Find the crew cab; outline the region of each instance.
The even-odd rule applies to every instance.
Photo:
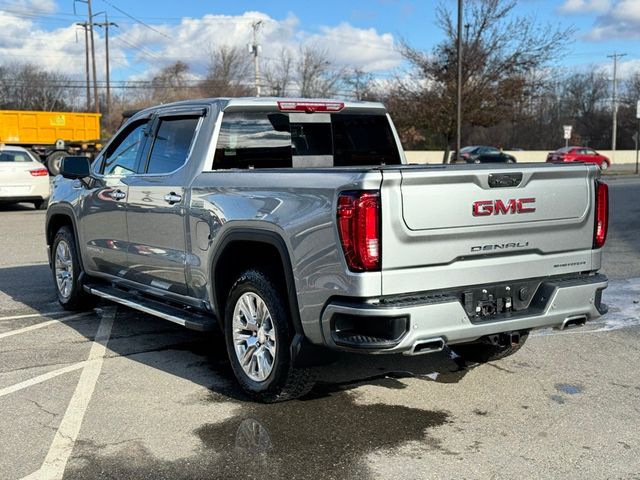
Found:
[[[601,300],[608,279],[598,272],[607,231],[608,189],[595,165],[565,164],[408,165],[392,121],[380,103],[260,98],[194,100],[158,106],[137,112],[121,128],[91,164],[85,157],[65,157],[55,182],[46,220],[46,234],[57,297],[66,309],[88,308],[98,296],[197,330],[222,329],[230,362],[240,385],[258,400],[272,402],[298,397],[312,387],[314,366],[327,360],[330,351],[417,355],[449,348],[473,362],[494,360],[516,352],[533,328],[579,326],[607,311]]]

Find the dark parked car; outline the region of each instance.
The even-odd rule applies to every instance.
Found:
[[[588,147],[564,147],[548,154],[546,162],[574,162],[595,163],[603,170],[607,169],[610,165],[610,160],[606,157],[600,154],[593,149]]]
[[[517,159],[513,156],[505,153],[501,150],[497,148],[488,146],[468,146],[460,149],[460,159],[456,159],[456,152],[452,152],[450,159],[450,163],[515,163]]]

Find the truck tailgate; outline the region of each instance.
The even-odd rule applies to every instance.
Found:
[[[509,166],[466,166],[409,168],[383,171],[382,200],[382,293],[386,295],[409,291],[425,291],[464,285],[474,285],[590,270],[594,268],[591,254],[594,226],[594,180],[597,175],[596,167],[581,165],[561,166],[545,164]]]

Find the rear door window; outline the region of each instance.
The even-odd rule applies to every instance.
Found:
[[[224,114],[214,160],[214,169],[248,168],[320,167],[400,164],[399,152],[387,118],[383,115],[357,114],[284,113],[278,112],[247,113],[229,112]]]
[[[188,157],[199,120],[199,116],[187,116],[185,117],[177,116],[161,118],[155,135],[153,141],[150,154],[145,171],[150,174],[163,174],[172,172],[178,169],[184,165]]]

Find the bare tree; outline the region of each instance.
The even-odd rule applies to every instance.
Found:
[[[153,103],[164,103],[186,99],[200,96],[199,88],[195,88],[190,81],[189,66],[185,63],[181,61],[176,61],[162,69],[158,74],[154,76],[150,83],[152,94]]]
[[[357,100],[377,100],[377,96],[374,85],[374,76],[370,73],[364,71],[357,67],[347,70],[345,73],[344,83],[353,91],[353,97]]]
[[[268,94],[275,96],[285,96],[292,80],[293,58],[289,50],[283,47],[280,52],[279,59],[274,63],[265,65],[263,68],[264,74],[264,81]]]
[[[210,60],[206,77],[202,84],[202,90],[205,95],[210,96],[243,96],[250,95],[253,89],[252,84],[250,56],[242,49],[238,47],[234,47],[223,45],[210,54]]]
[[[307,46],[300,49],[298,61],[296,67],[296,81],[300,96],[304,98],[317,97],[329,97],[334,95],[344,77],[345,68],[335,68],[329,60],[327,51],[312,47]]]
[[[69,78],[62,74],[49,72],[33,64],[15,64],[0,66],[0,108],[24,110],[41,110],[50,111],[71,109]]]
[[[532,18],[512,16],[516,0],[470,0],[466,2],[463,44],[463,118],[467,126],[488,127],[497,123],[519,105],[527,91],[530,74],[556,57],[573,30],[537,24]],[[441,135],[445,148],[445,160],[456,130],[456,84],[457,60],[456,49],[457,31],[454,13],[441,4],[437,10],[437,24],[444,31],[446,39],[428,53],[412,47],[405,41],[401,46],[401,52],[414,68],[414,77],[403,81],[399,91],[410,93],[413,100],[426,101],[418,107],[425,114],[420,117],[425,123],[418,127],[429,129]],[[405,128],[413,126],[410,117],[404,116]]]

